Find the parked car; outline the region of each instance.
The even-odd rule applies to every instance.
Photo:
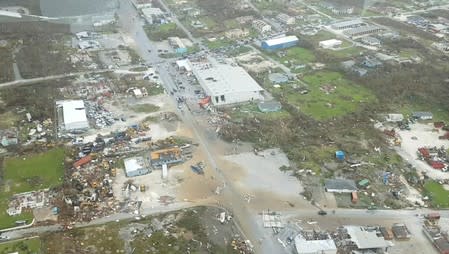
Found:
[[[321,211],[318,211],[318,214],[322,216],[327,215],[327,212],[323,210],[319,210]]]

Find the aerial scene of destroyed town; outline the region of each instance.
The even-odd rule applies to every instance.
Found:
[[[275,254],[449,254],[449,0],[0,0],[0,254]]]

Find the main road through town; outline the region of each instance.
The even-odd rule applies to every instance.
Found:
[[[205,155],[207,156],[210,167],[215,170],[220,179],[226,187],[222,192],[224,201],[223,205],[227,208],[232,211],[239,227],[246,237],[254,243],[261,239],[265,239],[262,246],[255,243],[255,249],[257,253],[283,253],[283,249],[281,245],[275,243],[261,225],[257,220],[260,220],[259,216],[250,212],[246,207],[247,203],[241,198],[242,194],[236,191],[232,184],[227,181],[216,161],[219,155],[213,154],[214,149],[210,149],[210,145],[189,110],[185,110],[180,116],[184,123],[191,128],[201,146]],[[167,91],[173,91],[176,87],[174,82],[168,71],[169,65],[165,60],[158,57],[157,48],[149,41],[143,28],[143,21],[140,19],[137,11],[129,0],[120,0],[120,6],[117,13],[119,18],[119,25],[122,32],[133,38],[135,42],[135,49],[142,58],[149,64],[155,64],[155,67],[159,73],[159,76],[164,86]],[[188,30],[173,16],[174,21],[185,31]],[[194,38],[188,33],[191,40],[196,43],[201,43]],[[168,7],[163,3],[161,3],[168,12]],[[176,94],[171,98],[175,101]]]

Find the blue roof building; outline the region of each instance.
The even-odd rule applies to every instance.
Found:
[[[291,47],[296,46],[299,40],[296,36],[286,36],[280,38],[270,39],[262,42],[261,46],[263,50],[270,51],[274,51]]]

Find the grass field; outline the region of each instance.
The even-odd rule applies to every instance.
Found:
[[[232,111],[228,112],[231,118],[235,121],[242,120],[240,119],[251,117],[256,117],[260,119],[272,120],[276,120],[286,118],[290,116],[290,114],[285,110],[281,109],[280,111],[276,112],[269,112],[265,113],[260,111],[256,103],[246,103],[248,104],[244,104],[234,107]]]
[[[432,205],[436,208],[448,208],[449,206],[449,191],[444,189],[444,187],[440,184],[434,181],[428,181],[424,186],[425,192],[431,197],[432,201],[431,200]]]
[[[233,44],[233,42],[229,40],[225,39],[221,40],[222,39],[218,39],[214,41],[207,41],[206,39],[206,44],[209,49],[211,49],[211,50],[220,48],[229,46]]]
[[[282,93],[287,100],[289,104],[299,107],[299,110],[312,117],[318,120],[326,120],[335,117],[340,117],[352,112],[357,111],[360,104],[369,102],[375,100],[375,98],[368,89],[351,83],[343,78],[340,73],[320,71],[313,74],[304,76],[303,80],[308,84],[309,94],[301,94],[290,86],[284,86],[276,93]],[[319,89],[324,85],[327,85],[332,87],[336,87],[334,91],[329,92],[328,94]]]
[[[2,187],[2,192],[0,192],[0,228],[5,228],[14,226],[16,220],[28,220],[29,223],[32,218],[32,214],[26,212],[14,217],[7,215],[6,210],[8,206],[8,201],[11,196],[15,194],[57,186],[62,183],[64,171],[63,163],[64,159],[64,150],[61,148],[56,148],[44,153],[25,157],[15,158],[6,158],[3,164],[3,171],[4,183]]]
[[[152,104],[146,103],[148,104],[138,104],[131,107],[131,109],[135,112],[146,113],[150,113],[157,112],[160,108],[159,106]]]
[[[286,54],[278,59],[281,63],[292,66],[300,64],[304,64],[309,63],[315,61],[315,57],[311,50],[299,47],[292,47],[294,48],[290,48],[285,51]]]
[[[41,243],[39,238],[32,238],[32,239],[16,241],[5,243],[1,243],[0,246],[0,254],[5,254],[17,252],[20,254],[37,254],[42,253],[41,250]]]

